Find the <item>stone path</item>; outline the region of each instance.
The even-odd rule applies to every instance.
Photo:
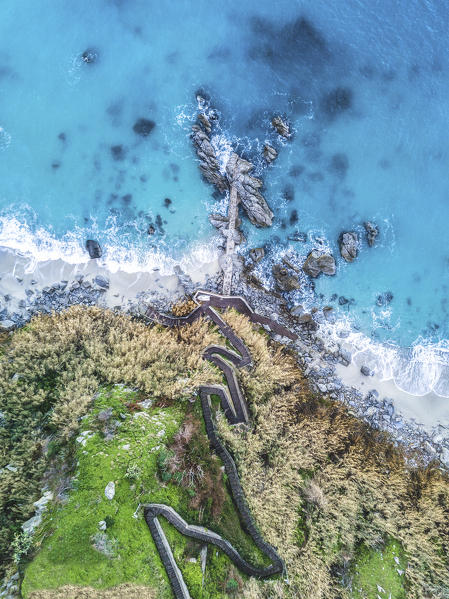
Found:
[[[233,262],[234,257],[236,228],[235,228],[238,211],[239,198],[235,187],[231,184],[230,192],[230,196],[228,214],[228,227],[224,232],[227,238],[226,244],[225,257],[222,265],[224,274],[223,283],[223,295],[230,295],[232,288]]]
[[[167,519],[181,534],[219,547],[239,569],[248,575],[262,578],[284,572],[284,564],[276,550],[263,539],[253,519],[242,490],[236,466],[230,454],[223,445],[216,433],[211,408],[211,395],[218,395],[225,416],[231,424],[248,423],[249,419],[247,405],[236,376],[236,368],[250,366],[252,362],[250,353],[242,341],[214,308],[234,308],[247,315],[251,321],[268,327],[277,334],[294,340],[297,336],[282,325],[268,318],[256,314],[243,297],[235,296],[226,296],[198,290],[193,299],[199,304],[188,316],[175,318],[163,315],[151,308],[147,312],[147,316],[158,323],[172,327],[191,323],[203,316],[210,318],[216,325],[235,350],[219,345],[208,346],[202,356],[217,365],[222,371],[226,379],[227,386],[217,385],[202,386],[199,391],[206,431],[212,447],[223,462],[234,502],[243,526],[261,552],[270,559],[271,565],[264,567],[257,567],[245,560],[229,542],[216,533],[202,527],[188,524],[172,507],[159,504],[144,504],[144,515],[167,573],[176,599],[192,599],[158,519],[161,516]]]

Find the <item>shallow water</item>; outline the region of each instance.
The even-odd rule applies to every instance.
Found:
[[[218,206],[211,187],[201,180],[188,134],[196,113],[195,90],[206,89],[220,113],[219,139],[225,155],[231,143],[260,165],[259,154],[266,139],[278,147],[279,159],[263,173],[266,197],[276,216],[273,228],[262,231],[244,223],[249,246],[271,243],[264,271],[278,254],[288,250],[300,262],[320,237],[338,256],[337,238],[341,230],[357,230],[363,238],[363,220],[376,221],[381,231],[377,246],[369,249],[364,241],[357,262],[346,265],[339,257],[337,277],[317,279],[316,290],[324,303],[334,305],[352,324],[355,342],[369,345],[374,367],[395,378],[412,392],[433,389],[449,395],[446,380],[448,320],[449,242],[446,229],[449,218],[448,146],[447,139],[449,69],[447,33],[449,6],[440,0],[358,1],[328,3],[323,0],[270,2],[209,1],[158,3],[134,0],[63,3],[22,1],[0,5],[0,244],[34,253],[43,259],[63,253],[73,261],[85,259],[84,242],[88,236],[100,240],[111,267],[120,263],[130,270],[162,265],[167,255],[179,260],[196,248],[196,259],[207,259],[213,251],[207,211]],[[294,127],[294,140],[283,144],[270,129],[270,116],[277,111],[286,115]],[[415,360],[389,353],[379,342],[414,347]],[[141,117],[156,122],[148,137],[137,136],[132,127]],[[296,230],[308,232],[309,240],[305,245],[286,239]],[[376,306],[376,298],[387,291],[394,295],[389,306]],[[98,59],[88,65],[80,56],[88,48]],[[334,294],[353,300],[340,307]],[[148,224],[155,226],[156,234],[147,236]]]

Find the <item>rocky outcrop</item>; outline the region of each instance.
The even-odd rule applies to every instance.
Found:
[[[371,247],[374,245],[375,241],[379,234],[379,229],[377,225],[369,221],[365,221],[367,222],[364,222],[364,228],[365,228],[368,245]]]
[[[281,265],[277,264],[272,267],[272,273],[278,287],[282,291],[287,292],[299,289],[300,288],[300,284],[297,276],[291,275],[287,269]]]
[[[356,232],[344,232],[340,234],[339,240],[340,252],[343,259],[348,262],[353,262],[357,256],[359,243],[358,236]]]
[[[229,188],[227,180],[220,172],[220,166],[214,149],[206,132],[198,125],[192,125],[192,138],[200,163],[199,167],[202,174],[206,180],[216,186],[220,192],[224,193]]]
[[[205,113],[201,112],[202,113],[199,113],[197,118],[199,122],[200,122],[204,129],[209,136],[212,130],[212,126],[209,119]]]
[[[88,48],[82,53],[81,57],[83,61],[87,64],[92,64],[98,61],[98,52],[96,49],[92,48]]]
[[[308,255],[304,263],[303,268],[304,272],[315,279],[319,274],[323,273],[331,276],[336,274],[336,267],[335,260],[332,254],[327,253],[319,250],[312,250]]]
[[[269,145],[267,143],[264,147],[263,154],[266,161],[269,165],[272,162],[277,158],[278,154],[276,150],[272,147]]]
[[[224,229],[228,228],[228,224],[229,222],[227,217],[223,215],[214,213],[213,213],[209,215],[209,221],[212,225],[213,226],[220,231],[224,230]]]
[[[275,128],[279,135],[280,135],[285,138],[289,138],[291,136],[289,124],[283,120],[280,116],[276,116],[274,117],[273,117],[271,122],[273,127]]]
[[[254,165],[238,156],[235,152],[229,159],[226,167],[226,171],[229,184],[233,185],[236,190],[242,205],[246,212],[250,221],[257,226],[262,227],[271,226],[273,217],[273,214],[264,198],[259,191],[263,184],[261,180],[249,174],[254,167]]]

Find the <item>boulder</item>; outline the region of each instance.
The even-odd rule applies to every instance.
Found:
[[[290,274],[288,270],[281,265],[277,264],[272,267],[272,273],[277,285],[281,291],[287,292],[299,289],[300,285],[299,281],[297,277]]]
[[[273,217],[273,214],[259,190],[262,186],[261,180],[249,174],[254,167],[254,165],[238,156],[235,152],[229,159],[226,168],[227,178],[230,184],[235,187],[242,205],[246,212],[250,221],[257,226],[262,227],[271,226]]]
[[[108,289],[109,287],[109,280],[108,278],[101,275],[97,275],[94,279],[94,281],[93,281],[95,284],[103,289]]]
[[[91,259],[96,259],[101,257],[102,253],[102,251],[100,245],[97,241],[88,239],[86,242],[86,248],[88,252]]]
[[[364,222],[364,228],[365,228],[368,245],[371,247],[374,245],[376,239],[379,234],[379,229],[377,225],[369,221],[365,221],[367,222]]]
[[[373,376],[374,374],[374,373],[370,368],[365,365],[363,365],[360,369],[361,374],[365,376]]]
[[[229,188],[227,179],[220,173],[220,166],[214,149],[208,136],[199,125],[192,125],[192,138],[200,163],[199,167],[201,172],[206,180],[216,186],[220,192],[224,193]]]
[[[285,138],[289,138],[291,134],[290,132],[290,128],[287,122],[285,122],[280,116],[276,116],[274,117],[273,117],[271,122],[273,127],[275,128],[279,135],[280,135]]]
[[[303,268],[305,273],[314,278],[323,273],[330,276],[335,275],[336,271],[336,264],[333,255],[319,250],[312,250],[308,255],[304,263]]]
[[[139,118],[133,126],[133,130],[136,134],[140,136],[145,137],[149,136],[156,124],[155,122],[149,119],[145,118]]]
[[[257,263],[264,258],[265,252],[263,247],[259,247],[257,248],[252,248],[249,252],[250,257],[254,263]]]
[[[269,165],[272,162],[277,158],[278,154],[276,150],[272,147],[269,145],[267,143],[264,147],[263,154],[266,161]]]
[[[108,500],[112,500],[114,498],[115,494],[115,483],[112,481],[106,485],[105,490],[104,492],[106,497]]]
[[[359,243],[358,236],[356,232],[342,232],[339,238],[339,243],[341,256],[348,262],[353,262],[357,256]]]

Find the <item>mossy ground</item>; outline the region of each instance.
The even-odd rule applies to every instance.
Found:
[[[82,421],[76,452],[77,468],[66,503],[53,505],[47,512],[43,523],[36,537],[37,553],[26,569],[22,587],[23,596],[27,598],[36,590],[72,585],[106,588],[129,582],[154,588],[160,598],[171,597],[169,583],[141,510],[137,510],[139,504],[152,502],[170,505],[191,523],[198,523],[198,512],[189,507],[192,497],[192,490],[171,482],[161,483],[158,471],[161,454],[179,429],[188,410],[198,411],[199,407],[186,401],[162,408],[152,406],[141,411],[135,411],[136,401],[143,398],[139,394],[122,386],[103,388],[96,398],[93,409]],[[226,596],[226,588],[232,596],[242,580],[226,556],[212,547],[208,549],[206,576],[203,584],[199,554],[202,546],[184,537],[161,519],[173,551],[193,597],[206,599]],[[230,495],[226,492],[222,512],[217,522],[211,522],[206,510],[203,525],[210,526],[230,540],[247,558],[259,560],[259,555],[250,538],[241,530],[238,517]],[[98,523],[105,520],[108,525],[105,532],[112,556],[107,556],[93,547],[93,537],[100,532]],[[115,481],[115,496],[111,501],[106,498],[104,491],[109,481]],[[106,423],[102,423],[97,416],[106,409],[113,410]],[[107,428],[116,428],[109,441]]]
[[[376,550],[362,546],[359,550],[352,571],[352,578],[351,583],[353,599],[376,599],[383,596],[387,599],[405,599],[407,595],[404,583],[404,574],[407,564],[402,548],[397,541],[390,539],[382,549]]]

